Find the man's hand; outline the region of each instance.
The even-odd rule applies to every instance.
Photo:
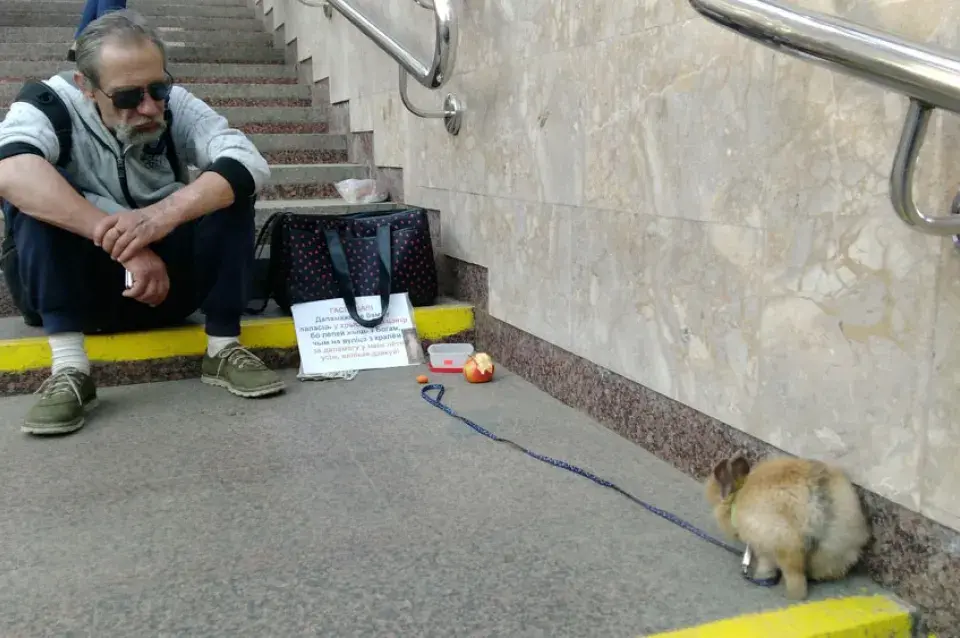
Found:
[[[169,217],[155,213],[147,207],[106,216],[96,226],[93,238],[95,245],[102,247],[114,260],[125,263],[150,245],[162,239],[175,229],[175,225],[169,221]]]
[[[144,248],[132,258],[125,261],[120,260],[124,267],[132,273],[134,282],[132,287],[124,291],[123,296],[135,299],[152,307],[159,305],[166,299],[170,287],[170,283],[166,267],[164,263],[157,254],[148,248]]]

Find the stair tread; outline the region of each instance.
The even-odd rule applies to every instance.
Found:
[[[189,28],[193,30],[215,32],[219,30],[241,31],[252,33],[262,33],[263,25],[251,11],[249,15],[235,16],[222,16],[174,15],[164,14],[147,16],[148,22],[155,27],[180,28]],[[10,9],[0,10],[0,24],[7,27],[52,27],[75,26],[78,18],[77,12],[67,11],[56,13],[53,9],[45,11]]]
[[[317,163],[315,164],[271,164],[270,169],[274,176],[290,177],[300,174],[307,175],[334,173],[345,173],[368,172],[368,168],[366,165],[346,163]]]
[[[137,11],[148,18],[173,14],[208,17],[244,18],[255,17],[255,13],[244,4],[237,3],[227,4],[205,4],[191,3],[180,0],[175,2],[129,2],[127,8]],[[35,13],[58,12],[77,13],[81,12],[84,6],[83,0],[5,0],[3,7],[4,11],[20,13]]]
[[[261,31],[211,31],[186,28],[161,26],[156,28],[165,41],[183,41],[208,43],[214,41],[222,44],[227,43],[232,45],[256,42],[271,46],[273,41],[271,34]],[[67,43],[72,42],[76,26],[0,26],[0,42],[34,42]]]
[[[274,185],[281,184],[297,184],[319,179],[339,180],[362,175],[365,177],[369,172],[368,166],[357,164],[322,163],[318,164],[270,164],[271,176],[267,183]],[[201,172],[193,166],[190,170],[191,175],[195,177]]]
[[[329,110],[321,107],[283,106],[219,106],[214,109],[231,122],[274,124],[316,124],[325,122]],[[4,105],[0,110],[0,119],[6,116],[9,109]]]
[[[361,207],[365,208],[388,209],[404,205],[400,203],[391,201],[372,203],[348,203],[344,198],[311,198],[307,199],[290,199],[262,200],[257,202],[256,207],[257,211],[271,212],[293,208],[309,208],[313,207],[326,208]]]
[[[311,99],[310,87],[304,84],[221,83],[206,83],[192,81],[192,78],[181,78],[178,83],[202,99],[235,99],[239,100],[250,99]],[[7,107],[19,91],[21,86],[19,82],[0,83],[0,101]]]
[[[180,81],[185,77],[218,77],[218,73],[243,71],[250,77],[274,77],[278,79],[297,79],[297,70],[293,66],[270,64],[212,63],[175,62],[170,64],[170,72],[176,80]],[[75,63],[65,60],[58,61],[6,61],[0,62],[0,77],[21,76],[31,74],[47,74],[51,76],[61,72],[76,69]],[[245,77],[232,75],[230,77]]]
[[[173,42],[166,42],[168,59],[172,61],[194,61],[201,60],[208,61],[253,62],[263,64],[283,65],[285,61],[284,52],[270,47],[265,43],[258,43],[247,45],[241,44],[227,48],[220,44],[208,44]],[[28,42],[10,43],[0,41],[0,60],[9,61],[54,61],[63,59],[67,48],[66,43],[56,42]]]
[[[45,338],[42,328],[28,327],[20,316],[0,317],[0,351],[4,346],[12,348],[13,342],[28,339]],[[268,321],[284,320],[292,322],[292,318],[282,313],[277,305],[271,301],[265,312],[259,315],[245,316],[243,322],[244,324]],[[449,297],[439,296],[434,304],[414,310],[472,308],[473,304]],[[203,326],[204,318],[202,314],[198,312],[190,316],[181,328]],[[141,336],[145,334],[160,332],[169,329],[162,329],[140,333],[120,333],[127,336]],[[114,338],[118,335],[101,336],[93,334],[86,339],[95,339]],[[10,369],[0,358],[0,371]]]

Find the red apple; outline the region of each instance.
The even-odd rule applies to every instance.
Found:
[[[470,355],[467,360],[463,369],[463,373],[467,381],[471,383],[484,383],[490,381],[493,376],[495,367],[492,359],[488,354],[480,352]]]

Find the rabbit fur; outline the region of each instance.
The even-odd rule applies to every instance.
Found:
[[[870,530],[856,491],[843,470],[820,461],[795,458],[770,458],[752,467],[741,454],[733,458],[720,461],[706,481],[706,497],[723,534],[750,547],[756,556],[755,578],[768,578],[774,576],[778,567],[783,575],[787,597],[798,601],[807,598],[808,577],[812,580],[835,580],[844,577],[859,560],[863,549],[870,539]]]

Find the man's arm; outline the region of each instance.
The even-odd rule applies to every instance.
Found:
[[[225,207],[235,202],[250,199],[262,189],[270,177],[269,166],[256,147],[241,131],[230,127],[227,120],[204,102],[178,85],[171,93],[170,104],[173,116],[173,137],[178,152],[183,152],[188,163],[203,169],[200,177],[187,187],[168,197],[167,212],[181,223]]]
[[[105,214],[84,198],[64,179],[53,165],[59,157],[59,142],[50,120],[33,105],[15,101],[0,126],[0,198],[6,199],[26,214],[84,237],[92,238],[96,227]]]
[[[173,193],[155,204],[143,209],[146,214],[155,216],[161,225],[172,229],[184,223],[233,204],[236,198],[234,189],[230,183],[220,175],[214,172],[204,172],[191,184]]]

